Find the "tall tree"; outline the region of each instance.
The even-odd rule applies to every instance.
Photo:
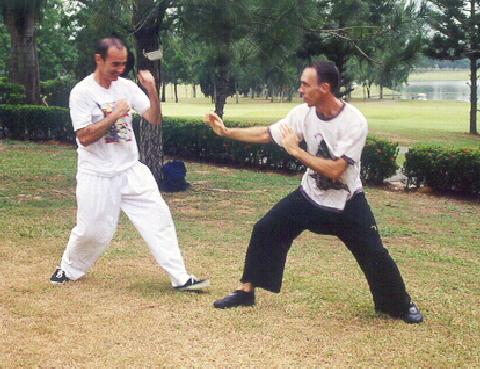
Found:
[[[95,68],[94,57],[93,59],[95,41],[102,38],[114,36],[122,38],[130,48],[132,44],[130,35],[132,31],[132,0],[72,0],[67,3],[71,6],[70,26],[76,31],[72,33],[78,53],[75,69],[75,74],[77,79],[81,79],[92,72]]]
[[[187,0],[182,2],[178,9],[181,22],[186,36],[194,38],[200,42],[209,43],[210,55],[214,67],[213,78],[215,109],[216,113],[222,117],[224,113],[224,107],[227,97],[232,95],[232,91],[231,86],[233,81],[231,72],[232,66],[232,47],[234,42],[244,36],[247,30],[249,15],[249,0],[238,0],[234,1],[226,0]],[[204,90],[204,93],[210,93]]]
[[[25,86],[26,103],[36,104],[40,103],[39,67],[36,46],[36,24],[40,17],[43,0],[0,0],[0,8],[4,18],[4,22],[10,34],[11,43],[9,75],[11,81]]]
[[[375,62],[361,56],[355,58],[358,64],[355,79],[369,88],[369,84],[374,83],[380,86],[380,98],[383,98],[383,91],[384,87],[396,90],[399,84],[405,83],[421,52],[424,41],[424,20],[425,10],[423,6],[419,7],[414,3],[409,3],[403,0],[390,0],[370,4],[369,23],[377,26],[382,37],[377,37],[364,49]]]
[[[74,24],[71,23],[71,18],[67,14],[64,0],[45,0],[45,6],[43,10],[43,15],[38,27],[38,35],[37,40],[39,52],[39,64],[40,80],[42,81],[54,79],[66,75],[73,75],[74,71],[75,63],[78,57],[78,52],[75,46],[75,41],[71,36],[75,33]]]
[[[157,86],[157,92],[159,92],[161,84],[160,65],[160,60],[150,60],[146,57],[146,53],[152,52],[160,49],[160,32],[166,30],[170,25],[167,16],[167,10],[174,5],[172,0],[135,0],[133,4],[133,29],[135,41],[136,57],[136,64],[137,70],[144,69],[149,69],[155,78]],[[152,172],[159,185],[162,180],[163,148],[162,125],[153,126],[142,119],[140,129],[140,144],[139,148],[140,156],[140,160],[148,166]]]
[[[478,134],[477,125],[477,114],[478,110],[477,91],[477,71],[479,66],[478,61],[480,57],[480,0],[429,0],[431,14],[430,23],[435,32],[431,40],[431,43],[427,50],[427,54],[432,57],[440,59],[455,60],[466,58],[470,61],[470,125],[469,130],[470,134]]]

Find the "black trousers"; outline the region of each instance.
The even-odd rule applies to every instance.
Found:
[[[384,248],[373,215],[363,192],[357,194],[348,201],[343,212],[338,213],[322,209],[310,203],[298,189],[279,202],[260,220],[254,225],[249,246],[246,253],[244,272],[240,282],[249,283],[275,293],[280,292],[287,254],[295,238],[306,229],[318,234],[335,235],[344,242],[346,246],[352,253],[366,277],[377,310],[394,315],[399,315],[407,310],[411,298],[406,292],[404,283],[396,264],[389,254],[388,250]]]

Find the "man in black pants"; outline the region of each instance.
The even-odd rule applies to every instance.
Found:
[[[249,246],[247,250],[244,269],[240,287],[228,296],[213,303],[216,308],[228,308],[240,306],[251,306],[255,304],[254,288],[260,287],[272,292],[280,292],[283,273],[288,252],[294,239],[306,229],[316,233],[338,236],[352,253],[367,278],[377,313],[384,313],[409,323],[419,323],[423,321],[423,316],[406,291],[403,280],[395,263],[383,245],[372,213],[363,192],[360,177],[360,156],[366,140],[368,128],[365,118],[355,107],[335,97],[339,82],[339,71],[332,62],[316,62],[303,71],[299,90],[305,103],[296,107],[288,113],[287,117],[268,127],[230,128],[225,127],[222,120],[214,113],[207,114],[205,120],[218,135],[245,142],[258,143],[276,142],[307,167],[299,188],[280,201],[254,226]],[[307,152],[298,145],[303,139],[307,144]]]

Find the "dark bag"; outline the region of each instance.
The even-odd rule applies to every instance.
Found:
[[[174,161],[170,161],[164,164],[163,169],[163,180],[161,185],[161,189],[166,192],[172,192],[185,191],[189,185],[186,181],[186,167],[184,162],[175,160]]]

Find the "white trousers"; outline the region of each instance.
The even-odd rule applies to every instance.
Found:
[[[148,167],[139,162],[133,167],[114,177],[102,177],[77,173],[77,224],[72,230],[67,246],[62,257],[61,266],[67,277],[73,280],[83,277],[87,271],[103,253],[112,239],[119,221],[120,209],[125,212],[148,245],[151,252],[156,260],[169,275],[173,286],[181,286],[189,279],[179,247],[176,232],[170,211],[160,194],[155,180]]]

